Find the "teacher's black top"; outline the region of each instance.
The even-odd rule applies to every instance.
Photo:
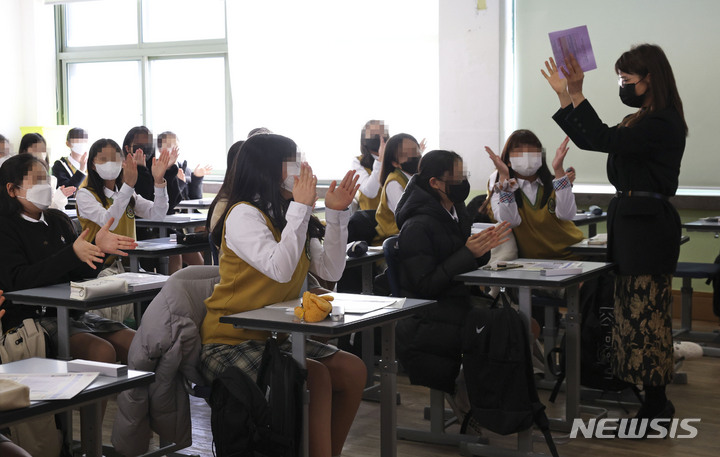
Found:
[[[608,209],[608,259],[617,264],[619,274],[628,275],[659,274],[674,274],[678,258],[681,229],[679,215],[667,198],[675,195],[685,143],[685,132],[682,118],[676,110],[669,108],[650,113],[630,127],[608,126],[602,122],[589,102],[585,100],[575,108],[571,105],[557,111],[553,118],[579,148],[608,153],[607,168],[608,179],[622,195],[613,199]],[[632,192],[639,192],[641,196],[633,196]]]

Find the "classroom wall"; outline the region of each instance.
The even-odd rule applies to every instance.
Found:
[[[476,0],[441,0],[439,4],[439,67],[440,97],[439,104],[440,148],[457,151],[461,156],[471,174],[469,178],[472,189],[484,191],[489,173],[494,169],[484,150],[485,144],[495,148],[499,143],[501,110],[500,105],[501,45],[500,26],[502,18],[501,7],[505,0],[487,2],[487,9],[478,10]]]
[[[21,138],[20,127],[31,125],[56,125],[56,92],[54,20],[54,11],[52,6],[44,5],[43,0],[0,0],[0,55],[2,59],[0,66],[0,132],[8,138],[16,152]]]

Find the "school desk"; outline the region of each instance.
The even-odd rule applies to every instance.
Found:
[[[81,433],[81,440],[87,456],[98,457],[103,456],[102,443],[103,402],[124,390],[136,387],[150,385],[155,379],[155,375],[151,372],[129,370],[127,375],[117,377],[99,376],[86,388],[70,400],[61,400],[33,401],[29,407],[0,412],[0,428],[19,423],[40,415],[52,414],[79,409],[82,416]],[[67,362],[53,359],[39,358],[31,358],[0,365],[0,373],[15,373],[19,374],[38,373],[67,373]]]
[[[590,212],[585,212],[576,214],[573,218],[573,221],[577,227],[578,226],[588,225],[588,237],[594,237],[597,233],[597,223],[602,222],[607,220],[607,213],[605,212],[599,215],[596,215]]]
[[[159,259],[159,273],[168,275],[168,271],[169,256],[176,255],[181,255],[187,253],[202,252],[207,260],[209,255],[210,247],[209,242],[189,244],[180,244],[169,237],[163,237],[138,241],[138,247],[132,250],[127,250],[128,255],[130,262],[130,272],[140,272],[139,258],[155,258]]]
[[[191,228],[204,227],[207,219],[207,215],[199,214],[174,214],[172,215],[168,215],[161,219],[157,220],[137,218],[135,221],[136,227],[157,228],[159,229],[159,237],[162,238],[167,237],[169,229],[180,230]]]
[[[334,337],[378,326],[382,327],[382,355],[379,367],[381,382],[381,415],[380,419],[381,451],[380,455],[384,457],[396,457],[396,388],[397,364],[395,354],[395,322],[411,315],[423,308],[435,304],[433,300],[401,299],[392,307],[388,307],[364,314],[350,314],[346,312],[342,321],[333,321],[329,318],[317,323],[307,323],[296,318],[292,312],[286,312],[301,302],[299,299],[268,306],[260,309],[221,317],[220,322],[231,324],[237,328],[291,333],[293,358],[304,368],[306,367],[305,352],[306,338],[311,335]],[[307,403],[304,407],[303,436],[303,455],[308,457]]]

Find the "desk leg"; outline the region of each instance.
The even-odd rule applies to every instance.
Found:
[[[396,383],[397,373],[397,364],[395,352],[395,322],[382,325],[382,357],[379,366],[381,381],[381,457],[396,457],[397,450],[396,446],[397,442],[396,428],[397,430],[396,405],[396,401],[397,387]]]
[[[292,356],[302,369],[307,369],[306,356],[306,335],[300,332],[292,332]],[[307,389],[307,382],[304,385],[305,398],[303,400],[303,417],[302,432],[301,455],[305,457],[309,457],[309,392]]]
[[[373,263],[366,263],[361,266],[362,284],[362,294],[371,295],[373,292]]]
[[[70,339],[69,309],[65,307],[57,307],[58,342],[58,358],[62,360],[70,360],[70,346],[69,337]]]
[[[130,256],[130,271],[133,272],[139,272],[139,259],[138,257],[133,255],[134,256]]]
[[[164,256],[158,259],[159,263],[159,268],[158,266],[159,272],[160,274],[167,275],[169,274],[169,258],[168,256]]]
[[[159,227],[159,238],[163,238],[168,236],[168,228],[166,227]]]
[[[588,239],[597,235],[597,225],[596,223],[592,223],[588,225]]]
[[[579,295],[579,286],[576,284],[566,289],[567,316],[566,317],[566,360],[565,364],[566,376],[566,426],[570,428],[574,419],[579,417],[580,383],[579,368],[580,370],[580,324]]]
[[[81,440],[84,453],[89,457],[102,457],[102,400],[80,408],[81,420]]]

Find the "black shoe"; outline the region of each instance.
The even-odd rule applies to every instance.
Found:
[[[648,424],[643,435],[628,437],[624,437],[624,439],[646,439],[651,434],[656,435],[658,430],[650,429],[649,422],[655,419],[670,419],[670,422],[664,422],[660,425],[665,428],[668,433],[665,436],[666,439],[669,435],[669,431],[675,412],[674,404],[671,401],[667,400],[662,410],[654,414],[648,414],[646,405],[642,406],[634,418],[640,420],[647,419]],[[615,436],[618,436],[620,429],[620,422],[618,425],[618,429]],[[629,419],[625,422],[626,426],[630,424],[631,419]]]

